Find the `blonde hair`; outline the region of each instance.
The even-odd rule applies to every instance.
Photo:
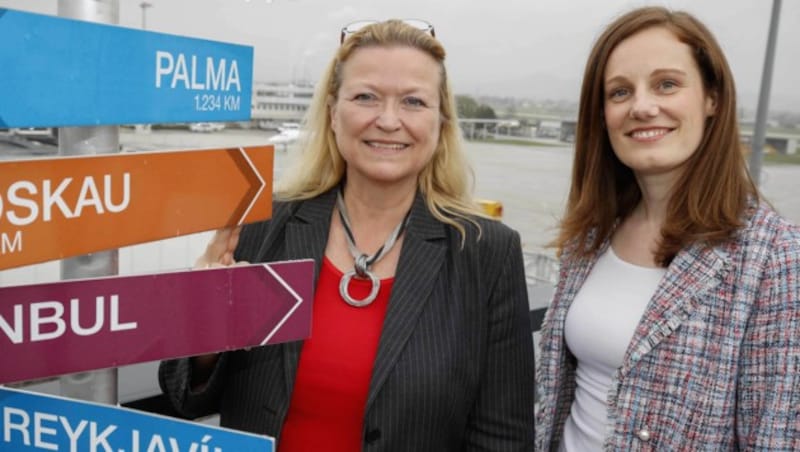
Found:
[[[429,34],[399,20],[390,20],[369,25],[347,37],[326,69],[316,88],[313,100],[306,115],[303,126],[305,133],[299,145],[302,154],[278,184],[276,195],[281,200],[302,200],[315,197],[337,186],[344,176],[346,164],[339,152],[331,125],[329,105],[336,100],[342,81],[342,67],[356,49],[371,46],[387,47],[394,46],[406,46],[420,50],[434,58],[441,68],[441,80],[439,89],[441,124],[439,142],[432,158],[418,176],[418,188],[425,200],[427,206],[435,218],[457,229],[464,239],[467,232],[459,218],[470,222],[480,229],[472,217],[476,216],[488,218],[478,207],[471,195],[473,175],[463,153],[460,131],[458,126],[454,96],[451,92],[444,64],[445,52],[440,42]]]

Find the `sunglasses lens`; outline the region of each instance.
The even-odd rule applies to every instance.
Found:
[[[345,26],[342,30],[343,34],[347,35],[354,33],[367,26],[377,23],[378,21],[366,20],[359,21],[353,22]]]
[[[343,43],[346,37],[351,34],[355,33],[367,26],[378,23],[378,21],[372,20],[361,20],[349,24],[342,28],[340,38],[340,43]],[[424,20],[416,19],[403,19],[402,21],[406,24],[420,30],[428,33],[435,38],[434,26]]]
[[[405,19],[402,21],[406,24],[418,29],[422,31],[429,32],[433,35],[433,26],[429,23],[423,20],[417,19]]]

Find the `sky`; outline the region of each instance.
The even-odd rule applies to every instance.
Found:
[[[339,30],[348,23],[360,19],[419,18],[432,23],[448,54],[446,63],[455,93],[476,96],[504,96],[544,100],[577,101],[585,62],[594,39],[613,18],[634,7],[654,4],[691,12],[706,24],[716,36],[727,56],[735,78],[741,107],[754,113],[758,102],[773,3],[768,0],[377,0],[147,0],[152,6],[142,10],[140,0],[118,0],[120,27],[139,28],[178,35],[254,46],[254,80],[284,82],[301,79],[317,81],[338,45]],[[769,106],[771,111],[800,111],[800,0],[782,1]],[[115,0],[0,0],[0,7],[57,15],[59,2],[111,3]]]

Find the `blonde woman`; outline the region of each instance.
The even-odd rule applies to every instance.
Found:
[[[312,318],[312,336],[305,341],[162,363],[160,374],[162,386],[178,411],[190,418],[220,410],[222,425],[277,437],[280,452],[319,450],[334,451],[520,451],[533,449],[533,349],[528,324],[528,305],[519,234],[481,214],[470,197],[469,171],[462,154],[454,104],[444,65],[445,53],[431,26],[423,21],[391,21],[353,24],[342,31],[340,48],[323,76],[305,126],[307,132],[301,161],[279,187],[271,221],[219,232],[200,261],[202,265],[312,258],[316,261],[316,287]]]

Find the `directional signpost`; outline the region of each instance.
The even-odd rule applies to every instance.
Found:
[[[0,348],[6,365],[0,366],[0,384],[42,378],[62,374],[304,339],[310,334],[314,266],[312,260],[293,261],[135,276],[65,281],[47,284],[0,288]]]
[[[72,280],[46,284],[0,288],[0,350],[5,364],[0,365],[0,384],[302,339],[310,334],[314,262],[306,260],[136,276]],[[59,145],[61,155],[116,150],[118,130],[103,136],[94,126],[147,123],[240,121],[250,119],[253,64],[253,47],[144,31],[0,8],[0,128],[33,127],[63,127]],[[0,162],[0,270],[91,253],[270,218],[274,147],[258,147],[88,156]],[[105,407],[0,388],[1,450],[99,450],[125,452],[165,450],[230,451],[273,451],[273,439]],[[82,142],[86,136],[112,138],[106,148]],[[98,7],[87,0],[85,5],[65,1],[62,5]],[[76,128],[93,126],[84,133]]]
[[[0,128],[23,127],[113,125],[121,124],[249,120],[251,115],[253,47],[184,37],[30,13],[0,8],[0,65],[3,74],[0,83]]]
[[[273,147],[257,147],[167,152],[148,152],[72,158],[58,158],[0,162],[0,270],[8,268],[78,255],[270,218],[273,165]]]
[[[14,390],[0,388],[0,415],[2,419],[2,435],[0,439],[0,450],[19,451],[117,451],[121,452],[172,451],[274,452],[274,438],[252,434],[125,409]]]

